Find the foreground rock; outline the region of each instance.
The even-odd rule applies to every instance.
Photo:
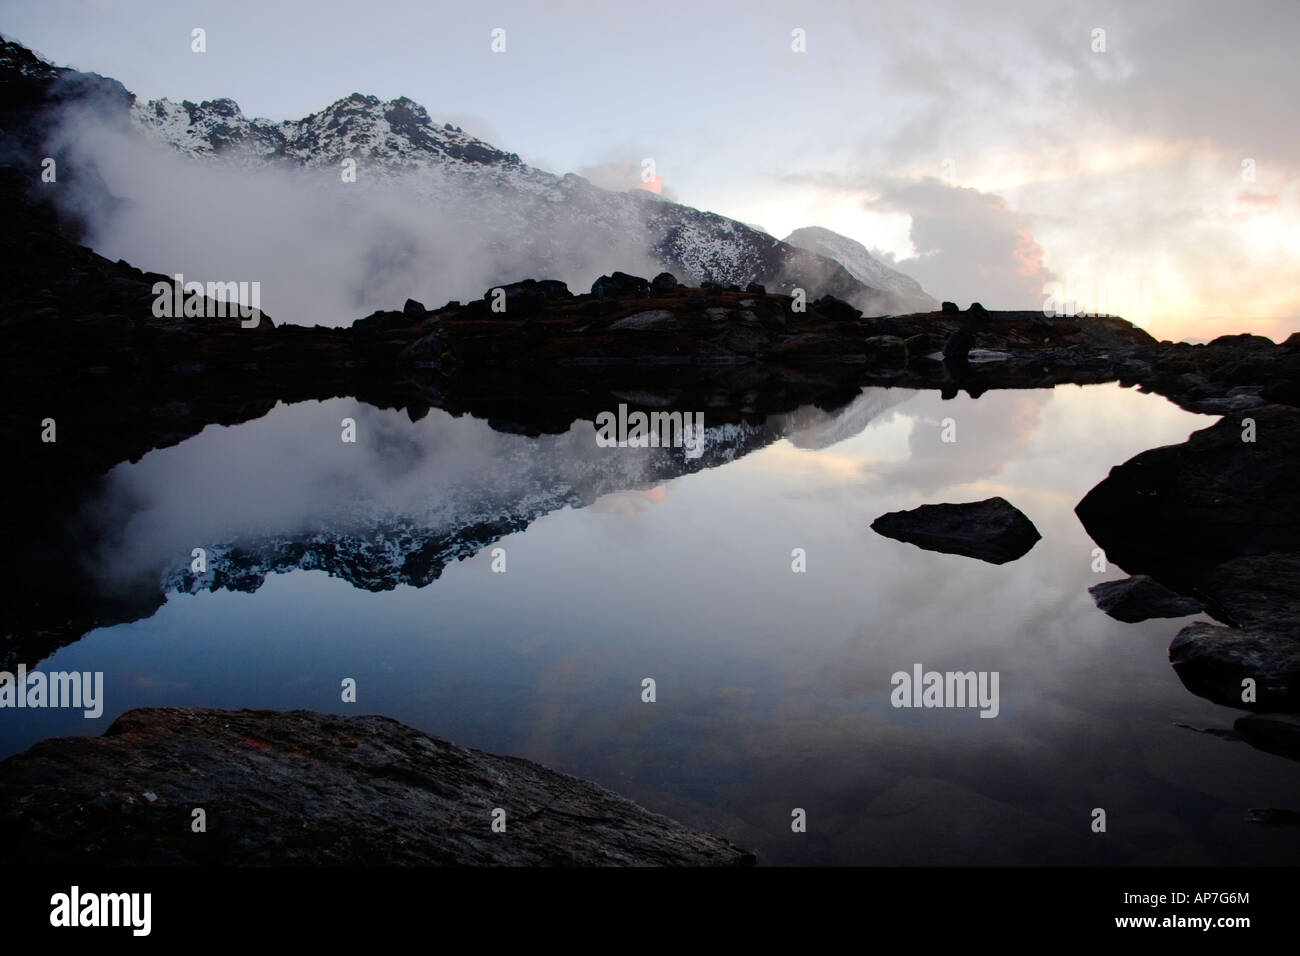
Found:
[[[1021,557],[1031,549],[1041,536],[1030,520],[1002,497],[996,497],[974,503],[925,505],[912,510],[887,513],[876,519],[870,526],[879,534],[929,550],[972,557],[996,564],[1003,564]]]
[[[1214,567],[1202,576],[1197,590],[1205,596],[1208,611],[1231,626],[1192,625],[1179,632],[1170,648],[1170,659],[1183,682],[1196,693],[1226,705],[1260,711],[1300,711],[1300,552],[1241,556]],[[1243,681],[1248,678],[1255,682],[1255,701],[1243,700]],[[1263,737],[1246,733],[1243,738],[1262,749],[1278,752],[1260,742]],[[1291,746],[1300,753],[1300,744],[1293,740]]]
[[[1075,511],[1108,558],[1130,573],[1148,574],[1166,586],[1197,596],[1207,611],[1227,627],[1200,622],[1181,629],[1169,647],[1170,662],[1189,690],[1223,705],[1262,711],[1300,711],[1300,498],[1300,487],[1294,478],[1300,465],[1300,410],[1289,406],[1267,405],[1249,410],[1250,427],[1234,415],[1193,434],[1186,443],[1149,450],[1117,467],[1081,501]]]
[[[1189,691],[1223,705],[1262,711],[1300,711],[1300,643],[1283,634],[1256,627],[1234,628],[1197,622],[1180,630],[1169,647],[1169,660]],[[1248,694],[1246,679],[1254,683]]]
[[[1137,575],[1118,581],[1109,581],[1090,587],[1089,591],[1099,609],[1115,619],[1127,623],[1134,623],[1154,618],[1167,618],[1188,616],[1202,612],[1202,605],[1193,598],[1173,591],[1146,575]]]
[[[1273,403],[1292,405],[1300,404],[1300,333],[1294,333],[1280,345],[1267,338],[1248,334],[1224,335],[1204,345],[1165,342],[1141,355],[1128,355],[1122,360],[1121,381],[1139,383],[1144,389],[1165,395],[1186,409],[1202,413],[1232,415],[1248,414],[1254,408]]]
[[[1273,404],[1250,411],[1255,441],[1244,441],[1242,420],[1229,417],[1191,435],[1186,443],[1149,450],[1112,469],[1107,478],[1090,491],[1075,509],[1085,528],[1112,561],[1131,574],[1147,574],[1184,593],[1203,583],[1206,574],[1219,565],[1245,555],[1283,554],[1300,549],[1300,482],[1295,481],[1300,457],[1300,409]]]
[[[310,712],[233,711],[170,708],[133,710],[121,716],[102,737],[50,739],[0,764],[0,834],[8,859],[47,865],[281,865],[749,865],[755,857],[719,838],[692,831],[597,786],[526,761],[463,748],[380,716],[348,718]],[[193,809],[206,810],[207,833],[191,832]],[[492,832],[493,808],[506,810],[506,832]]]
[[[1225,562],[1212,569],[1203,576],[1200,589],[1205,595],[1215,617],[1229,624],[1262,628],[1300,641],[1300,552],[1244,555]]]

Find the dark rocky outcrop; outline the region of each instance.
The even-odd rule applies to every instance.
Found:
[[[1233,626],[1223,627],[1207,624],[1192,625],[1179,632],[1170,648],[1170,659],[1183,682],[1194,692],[1225,705],[1261,711],[1300,711],[1300,553],[1246,555],[1214,567],[1201,577],[1198,589],[1213,615]],[[1247,677],[1255,682],[1255,701],[1243,700],[1243,683]]]
[[[901,368],[907,363],[908,357],[906,344],[904,339],[898,336],[890,335],[874,335],[864,339],[863,346],[871,361],[879,367],[886,368]]]
[[[1105,582],[1088,588],[1097,607],[1116,620],[1132,623],[1154,618],[1166,618],[1186,616],[1202,612],[1202,606],[1196,599],[1173,591],[1146,575],[1137,575],[1122,580]]]
[[[594,281],[590,291],[593,295],[605,297],[644,297],[650,295],[650,283],[643,278],[617,271],[610,275],[602,275]]]
[[[918,333],[904,339],[904,343],[907,360],[911,362],[928,361],[934,353],[940,350],[933,338],[925,333]]]
[[[1170,662],[1190,691],[1227,706],[1259,711],[1300,711],[1300,485],[1294,480],[1300,465],[1300,409],[1266,404],[1250,411],[1251,424],[1233,416],[1197,432],[1183,444],[1152,449],[1115,468],[1075,508],[1083,524],[1111,560],[1130,573],[1148,574],[1171,588],[1197,597],[1206,610],[1225,625],[1197,623],[1181,629],[1169,647]],[[1254,681],[1253,699],[1243,682]]]
[[[972,347],[973,337],[968,328],[962,327],[954,331],[945,342],[943,349],[944,362],[950,369],[965,370],[969,364],[969,353]]]
[[[1144,389],[1162,394],[1189,410],[1213,414],[1248,414],[1250,409],[1267,404],[1300,405],[1300,332],[1278,345],[1263,337],[1243,334],[1219,337],[1207,344],[1163,343],[1125,358],[1119,370],[1121,381],[1141,385]]]
[[[1243,441],[1243,422],[1228,418],[1195,433],[1183,444],[1151,449],[1114,468],[1075,508],[1080,520],[1110,560],[1131,574],[1149,574],[1179,591],[1192,591],[1211,569],[1240,556],[1292,552],[1300,541],[1300,482],[1295,480],[1300,459],[1300,409],[1274,405],[1254,409],[1255,442]]]
[[[675,276],[668,272],[662,272],[657,275],[651,280],[650,289],[652,293],[660,293],[669,292],[677,288],[679,284]]]
[[[526,279],[487,290],[484,294],[484,299],[491,305],[494,299],[498,298],[497,288],[499,288],[504,299],[504,312],[494,313],[500,315],[513,314],[514,316],[529,315],[541,311],[554,302],[575,298],[564,282],[557,280],[542,280]]]
[[[0,835],[11,858],[77,866],[202,865],[652,865],[731,866],[754,864],[754,856],[722,839],[691,830],[592,784],[524,760],[463,748],[381,716],[345,717],[309,712],[233,711],[169,708],[132,710],[120,716],[102,737],[51,738],[0,764]],[[193,809],[206,811],[206,833],[192,832]],[[495,808],[505,810],[505,833],[491,829]]]
[[[833,321],[851,322],[861,318],[863,312],[849,303],[832,295],[825,295],[816,300],[812,304],[814,308]]]
[[[870,526],[879,534],[929,550],[972,557],[995,564],[1003,564],[1020,558],[1030,550],[1041,536],[1030,520],[1021,512],[1003,498],[996,497],[973,503],[924,505],[912,510],[887,513],[876,519]]]
[[[1236,626],[1255,626],[1300,639],[1300,552],[1243,555],[1216,566],[1204,574],[1199,587],[1212,613],[1217,619]]]
[[[1262,711],[1300,711],[1300,641],[1259,628],[1234,628],[1197,622],[1180,630],[1169,647],[1169,659],[1179,677],[1190,691],[1222,705]],[[1248,698],[1243,681],[1254,681],[1253,693]]]

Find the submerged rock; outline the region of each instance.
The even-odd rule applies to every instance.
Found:
[[[877,518],[870,526],[879,534],[929,550],[972,557],[998,565],[1018,559],[1028,552],[1041,537],[1033,523],[1021,512],[1003,498],[996,497],[973,503],[924,505],[910,511],[891,512]]]
[[[11,857],[45,865],[368,865],[748,865],[756,858],[720,838],[693,831],[592,784],[524,760],[466,749],[380,716],[344,717],[319,713],[166,708],[132,710],[119,717],[102,737],[52,738],[0,763],[0,834]],[[207,832],[192,831],[193,810],[205,810]],[[496,809],[504,810],[505,832],[493,832]]]
[[[1146,575],[1136,575],[1122,580],[1103,582],[1088,589],[1098,608],[1117,620],[1128,623],[1134,623],[1154,618],[1169,618],[1186,616],[1202,612],[1202,606],[1196,599],[1173,591]]]

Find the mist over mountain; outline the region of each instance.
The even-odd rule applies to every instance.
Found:
[[[50,65],[14,42],[0,46],[0,71],[21,78],[31,130],[43,153],[58,158],[62,176],[44,192],[64,213],[84,223],[86,241],[102,255],[203,281],[259,281],[262,309],[281,323],[337,325],[412,297],[432,303],[477,298],[488,288],[528,277],[559,278],[580,291],[602,274],[620,271],[651,275],[666,269],[686,283],[762,284],[774,292],[805,288],[810,299],[830,293],[873,315],[915,311],[920,298],[894,280],[890,289],[861,280],[841,263],[725,217],[668,201],[645,190],[612,191],[571,173],[560,176],[538,169],[448,123],[437,124],[422,106],[404,97],[389,101],[355,93],[299,120],[273,121],[246,117],[231,99],[175,103],[165,99],[141,102],[116,81]]]
[[[917,281],[873,258],[867,248],[857,241],[828,229],[814,226],[796,229],[784,238],[786,243],[834,260],[842,265],[855,278],[869,286],[890,294],[906,305],[909,311],[929,311],[939,308],[940,303],[924,291]]]

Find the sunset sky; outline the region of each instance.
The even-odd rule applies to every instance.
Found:
[[[934,296],[998,308],[1041,308],[1049,281],[1078,292],[1092,286],[1159,338],[1202,338],[1248,330],[1282,339],[1300,328],[1300,66],[1300,2],[1272,2],[899,2],[895,3],[703,2],[616,5],[604,2],[470,3],[297,3],[80,0],[0,0],[0,31],[60,64],[113,76],[142,98],[235,99],[247,115],[296,119],[354,91],[421,102],[437,122],[450,121],[543,169],[584,174],[602,186],[635,188],[645,159],[652,159],[663,196],[785,235],[797,226],[820,225],[851,236],[914,277]],[[190,52],[193,27],[207,30],[207,53]],[[491,52],[491,30],[505,29],[506,52]],[[795,30],[803,31],[806,51],[791,49]]]

